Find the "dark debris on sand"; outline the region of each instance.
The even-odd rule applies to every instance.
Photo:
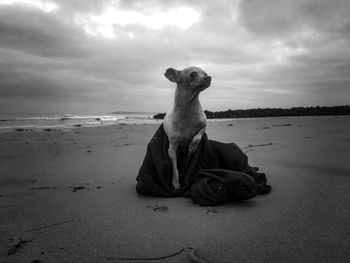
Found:
[[[149,208],[153,209],[152,210],[160,212],[164,212],[168,210],[168,207],[163,205],[155,205],[151,206],[149,205],[145,207]]]
[[[32,239],[27,240],[20,237],[18,238],[11,239],[13,243],[9,248],[6,254],[8,256],[15,254],[23,245],[32,241],[34,240]]]
[[[82,185],[80,186],[76,186],[72,185],[67,187],[69,188],[73,191],[71,192],[76,192],[80,190],[91,190],[91,189],[86,187]],[[96,186],[95,189],[100,189],[103,187],[101,186]],[[89,182],[84,184],[87,186],[91,185],[90,184]]]
[[[69,186],[69,188],[72,188],[72,192],[78,192],[76,191],[86,189],[86,187],[82,186],[72,187],[74,186]]]
[[[42,190],[40,191],[47,190],[54,190],[59,188],[55,186],[54,187],[50,186],[42,186],[40,187],[33,187],[29,189],[32,190]]]
[[[259,147],[270,146],[274,144],[270,142],[269,143],[263,144],[255,144],[257,145],[248,144],[248,146],[241,148],[243,149],[247,149],[257,147]]]
[[[224,211],[224,207],[207,207],[207,209],[206,214],[210,214],[211,213],[216,214],[225,212]]]
[[[271,126],[290,126],[293,124],[289,123],[285,123],[287,124],[276,124]]]

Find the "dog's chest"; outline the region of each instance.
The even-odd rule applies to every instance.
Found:
[[[172,111],[168,112],[164,120],[164,127],[168,137],[172,138],[176,137],[179,142],[186,143],[202,128],[206,125],[206,117],[203,111],[201,109],[197,111],[185,112],[180,112]]]

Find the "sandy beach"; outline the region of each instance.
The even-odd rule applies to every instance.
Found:
[[[17,131],[0,134],[0,262],[126,262],[112,258],[128,257],[145,258],[160,257],[173,254],[187,247],[195,248],[198,256],[212,262],[350,262],[350,165],[349,161],[350,145],[350,116],[339,117],[301,117],[238,119],[223,121],[209,121],[206,133],[210,139],[238,144],[248,156],[250,164],[259,167],[264,172],[273,189],[270,194],[259,196],[248,201],[231,203],[213,207],[196,206],[187,198],[162,198],[138,196],[135,190],[136,177],[145,154],[147,144],[159,125],[115,125],[102,127],[76,128],[70,131],[55,130],[47,131]],[[175,256],[150,262],[188,262],[187,250]],[[144,262],[141,260],[128,260],[128,262]]]

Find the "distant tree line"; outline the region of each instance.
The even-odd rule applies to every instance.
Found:
[[[318,116],[341,115],[350,115],[350,108],[349,104],[344,106],[332,106],[328,107],[324,106],[308,107],[295,107],[287,109],[279,108],[261,108],[241,110],[237,110],[217,111],[213,112],[206,110],[204,112],[208,119],[227,118],[242,118],[265,117],[269,117],[292,116]],[[154,119],[163,119],[166,113],[160,113],[153,116]]]

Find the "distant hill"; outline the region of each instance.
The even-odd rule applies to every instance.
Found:
[[[244,118],[267,117],[294,116],[313,116],[346,115],[350,115],[350,108],[349,104],[344,106],[332,106],[328,107],[324,106],[308,107],[295,107],[287,109],[279,108],[261,108],[241,110],[237,110],[217,111],[213,112],[206,110],[204,112],[208,119],[227,118]],[[163,119],[166,113],[160,113],[153,116],[153,118],[158,119]]]

